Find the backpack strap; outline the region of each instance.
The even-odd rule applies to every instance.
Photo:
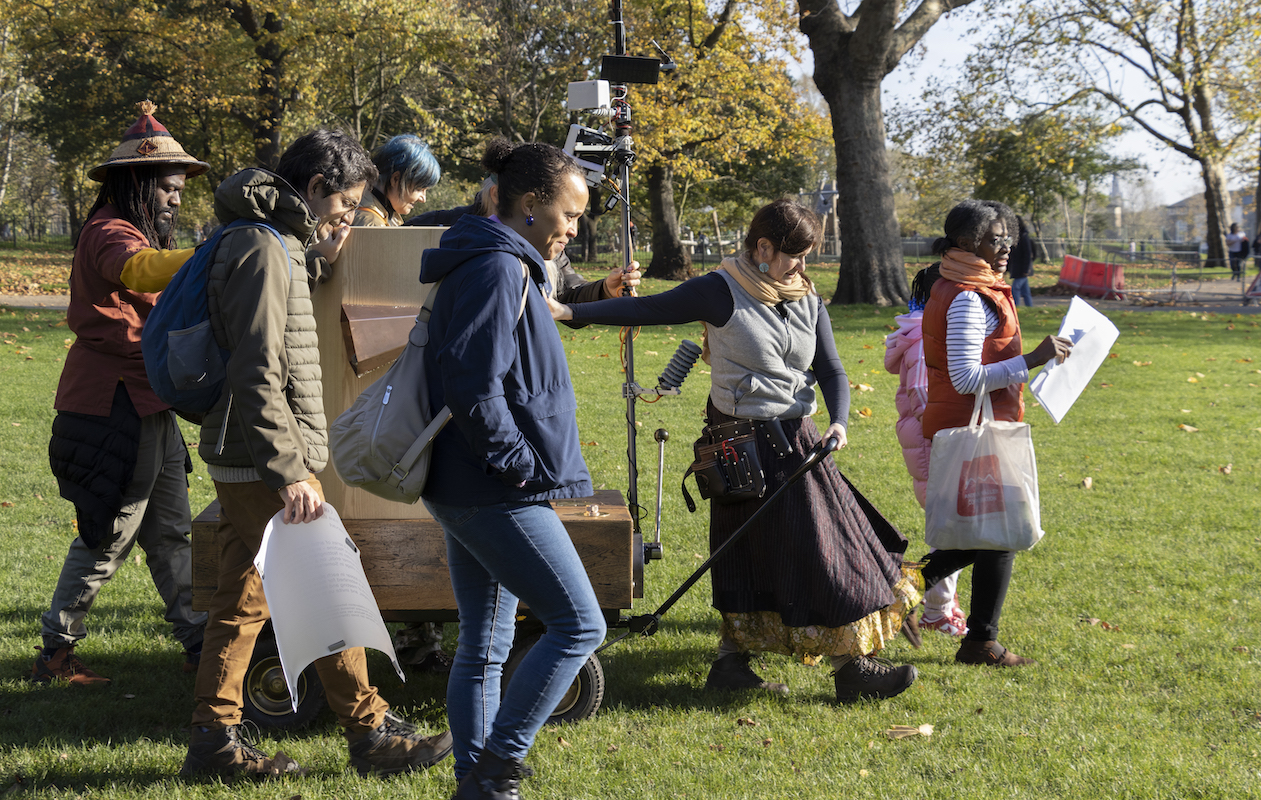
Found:
[[[405,479],[426,450],[452,417],[452,413],[448,405],[444,405],[394,466],[385,481],[393,490]],[[439,279],[427,296],[417,317],[416,322],[428,325],[432,312],[438,289],[443,279]],[[517,317],[518,323],[523,315],[529,288],[528,269],[523,261],[519,259],[525,284]]]

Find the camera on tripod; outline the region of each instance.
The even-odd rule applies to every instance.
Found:
[[[564,149],[583,170],[589,187],[597,187],[602,181],[607,163],[615,148],[615,140],[610,136],[596,129],[577,124],[571,124]],[[568,110],[576,112],[586,112],[588,116],[609,118],[615,114],[610,101],[610,85],[607,80],[571,82],[568,86]]]

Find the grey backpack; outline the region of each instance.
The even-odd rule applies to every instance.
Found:
[[[404,349],[384,375],[365,390],[348,409],[338,416],[329,429],[329,443],[331,459],[338,475],[345,483],[391,501],[413,504],[420,498],[428,476],[431,460],[430,445],[453,415],[446,405],[434,414],[430,406],[424,352],[429,342],[428,325],[440,281],[433,286],[426,298]],[[523,315],[529,285],[528,272],[522,262],[523,275],[526,279],[518,319]]]

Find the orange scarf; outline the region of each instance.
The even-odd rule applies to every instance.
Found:
[[[960,248],[951,248],[941,257],[940,277],[959,283],[989,287],[1002,284],[1002,274],[994,271],[988,262],[976,255]]]

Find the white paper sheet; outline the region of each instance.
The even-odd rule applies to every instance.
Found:
[[[355,647],[369,647],[387,654],[401,680],[406,680],[362,567],[360,555],[334,508],[325,502],[323,517],[310,523],[287,524],[282,521],[283,511],[277,513],[265,528],[262,544],[254,563],[262,578],[284,675],[296,713],[297,681],[302,671],[316,659]]]
[[[1048,362],[1030,383],[1030,388],[1034,396],[1056,423],[1060,422],[1088,384],[1109,353],[1119,334],[1117,327],[1101,313],[1079,297],[1074,296],[1057,335],[1073,340],[1074,344],[1070,356],[1062,363]]]

